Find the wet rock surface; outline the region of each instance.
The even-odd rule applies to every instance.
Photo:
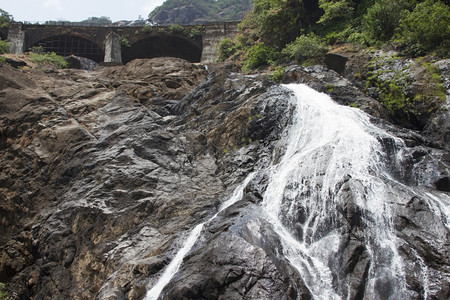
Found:
[[[222,68],[208,75],[204,69],[181,60],[165,59],[136,60],[123,67],[99,68],[91,72],[76,70],[19,71],[7,66],[0,66],[0,218],[0,282],[6,282],[12,299],[142,299],[181,246],[190,230],[196,225],[209,219],[249,173],[277,161],[284,151],[283,144],[278,143],[285,127],[290,125],[293,108],[289,101],[290,92],[258,76],[247,76]],[[206,224],[199,239],[186,257],[179,271],[163,291],[162,299],[309,299],[313,297],[303,279],[282,253],[279,237],[259,204],[267,186],[267,176],[263,173],[253,179],[244,190],[243,198]],[[402,240],[399,250],[407,261],[408,284],[412,299],[424,296],[425,290],[429,298],[446,299],[450,292],[449,229],[445,219],[432,204],[422,199],[420,188],[435,196],[449,177],[448,151],[439,148],[418,133],[406,131],[375,117],[388,118],[382,107],[336,73],[319,67],[306,69],[295,67],[287,71],[287,81],[304,82],[324,92],[332,86],[336,102],[347,104],[353,102],[374,116],[373,120],[407,143],[408,150],[403,159],[392,159],[393,176],[408,190],[417,190],[417,196],[398,203],[394,222],[397,236]],[[355,195],[359,193],[351,178],[343,178],[338,189],[344,201],[336,213],[342,237],[337,257],[328,263],[335,267],[334,282],[340,297],[351,299],[364,297],[371,264],[365,244],[365,211],[356,203]],[[380,299],[389,294],[388,284],[379,279]],[[421,264],[428,266],[427,287],[418,268]],[[382,141],[386,148],[393,147],[392,141]]]

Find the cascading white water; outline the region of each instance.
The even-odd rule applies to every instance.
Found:
[[[198,239],[203,228],[206,223],[211,221],[216,218],[218,214],[222,211],[235,203],[241,199],[243,195],[243,190],[247,185],[254,177],[256,173],[250,173],[247,177],[242,184],[241,184],[235,189],[233,193],[220,207],[217,213],[213,216],[207,221],[199,224],[190,232],[183,245],[169,264],[161,275],[156,283],[151,289],[149,289],[145,297],[145,300],[157,300],[165,286],[169,283],[180,267],[184,258],[192,248]]]
[[[294,91],[297,100],[294,118],[286,140],[286,151],[280,162],[272,167],[271,176],[263,201],[263,205],[283,243],[283,253],[291,263],[299,272],[315,299],[341,299],[333,286],[332,271],[327,262],[337,253],[340,241],[340,231],[335,227],[337,206],[343,204],[340,195],[340,185],[351,179],[351,184],[355,186],[353,193],[356,204],[369,214],[373,221],[368,223],[366,237],[368,242],[367,249],[371,256],[372,265],[370,270],[369,289],[373,290],[376,279],[383,278],[395,282],[394,298],[400,298],[404,293],[405,278],[403,272],[402,260],[397,252],[396,239],[392,232],[390,208],[388,202],[393,201],[396,196],[387,182],[391,180],[383,165],[384,157],[382,146],[376,137],[382,136],[388,138],[401,145],[401,141],[383,132],[371,124],[368,117],[359,110],[338,105],[327,96],[304,85],[287,85],[286,87]],[[300,233],[292,234],[293,227],[300,228]]]
[[[342,234],[337,216],[339,208],[348,204],[350,193],[352,204],[357,206],[362,215],[364,245],[370,264],[364,290],[364,299],[390,299],[413,298],[408,292],[405,273],[405,264],[397,250],[402,242],[395,236],[393,228],[393,203],[404,204],[415,195],[415,191],[404,186],[392,178],[388,164],[396,162],[396,149],[400,157],[404,142],[387,133],[372,124],[366,114],[359,110],[334,103],[330,97],[301,84],[285,85],[295,93],[295,110],[292,123],[284,132],[280,147],[286,151],[280,159],[266,170],[259,170],[269,174],[268,183],[262,203],[266,215],[280,239],[282,247],[280,251],[297,271],[315,299],[340,299],[345,297],[348,286],[337,286],[336,271],[329,263],[338,255],[342,241]],[[186,254],[192,249],[204,226],[205,222],[196,226],[188,235],[182,248],[178,251],[157,282],[148,292],[145,299],[157,299],[164,288],[177,272]],[[448,228],[450,223],[449,199],[442,200],[431,194],[421,193],[420,197],[426,200],[430,208],[446,222]],[[232,205],[243,197],[243,190],[256,175],[251,173],[220,208],[219,212]],[[428,293],[428,267],[416,252],[411,251],[416,255],[425,298]],[[388,140],[395,150],[386,153],[382,142]],[[341,188],[345,183],[350,191],[346,192]],[[218,213],[207,221],[215,218]]]

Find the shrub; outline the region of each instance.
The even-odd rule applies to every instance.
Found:
[[[221,40],[218,46],[218,52],[219,56],[218,60],[221,61],[225,61],[225,60],[236,52],[237,48],[236,46],[230,38],[226,38],[222,40]]]
[[[363,18],[362,25],[363,31],[370,38],[372,43],[376,43],[378,41],[386,41],[390,40],[394,33],[399,23],[401,16],[402,11],[404,7],[402,4],[404,0],[377,0],[367,11]]]
[[[5,289],[5,285],[4,283],[0,283],[0,300],[7,300],[8,298],[8,297],[7,293]]]
[[[270,64],[276,59],[276,52],[274,48],[266,45],[262,42],[251,47],[248,51],[246,56],[244,60],[243,68],[245,71],[258,68],[258,67]]]
[[[9,26],[9,24],[11,21],[12,16],[7,12],[1,9],[0,10],[0,28],[4,28]]]
[[[312,33],[307,35],[303,35],[299,37],[294,41],[290,43],[282,50],[282,54],[287,57],[299,63],[301,63],[307,60],[311,61],[316,62],[325,55],[328,50],[328,47],[324,41],[314,34]]]
[[[202,36],[203,31],[203,27],[201,26],[196,26],[192,28],[191,28],[189,32],[189,35],[190,37],[195,39],[196,38],[201,38]]]
[[[9,43],[8,43],[5,41],[0,39],[0,54],[3,54],[8,52],[9,50]]]
[[[169,28],[173,34],[174,33],[183,34],[185,31],[184,27],[180,25],[176,24],[172,25],[169,25]]]
[[[64,57],[60,56],[53,52],[49,53],[41,54],[35,53],[31,53],[30,55],[30,59],[31,61],[40,65],[53,65],[57,67],[58,68],[63,68],[67,67],[68,64]]]
[[[281,66],[277,66],[273,73],[271,77],[272,81],[279,83],[281,83],[283,79],[285,68]]]
[[[125,47],[131,47],[131,46],[127,37],[125,36],[121,36],[120,40],[120,44]]]
[[[147,24],[145,24],[142,29],[142,32],[147,33],[151,33],[153,31],[153,27]]]
[[[444,47],[448,46],[448,42],[450,39],[450,11],[449,6],[440,1],[427,0],[424,2],[418,4],[412,12],[408,13],[400,20],[399,25],[397,38],[398,38],[409,46],[411,51],[413,50],[421,55],[420,50],[427,51],[440,46]]]
[[[45,54],[46,51],[45,51],[44,47],[40,46],[34,46],[30,48],[29,51],[37,54]]]
[[[351,1],[347,0],[318,0],[319,6],[324,12],[324,13],[319,20],[318,23],[330,23],[337,20],[341,19],[345,19],[352,15],[354,10],[352,6]]]

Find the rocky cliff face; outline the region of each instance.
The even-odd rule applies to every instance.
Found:
[[[246,12],[250,10],[252,6],[252,1],[244,0],[246,1],[231,1],[219,3],[215,1],[198,1],[194,3],[185,2],[178,5],[170,2],[164,3],[149,14],[149,20],[157,24],[203,24],[209,22],[226,22],[242,20]]]
[[[279,143],[284,129],[292,123],[293,106],[288,102],[291,92],[270,82],[264,76],[247,76],[233,72],[225,67],[209,74],[202,68],[178,59],[159,58],[150,60],[136,60],[123,67],[104,68],[90,72],[78,70],[19,70],[0,65],[0,199],[1,233],[0,282],[6,282],[10,296],[19,299],[142,299],[148,289],[156,283],[165,267],[174,257],[192,228],[211,217],[249,173],[280,161],[285,149]],[[199,298],[216,299],[310,299],[313,294],[306,281],[283,252],[282,242],[261,206],[268,182],[268,173],[260,172],[244,188],[242,197],[205,226],[199,239],[184,260],[180,270],[160,295],[165,299]],[[444,299],[449,296],[450,262],[448,258],[448,221],[438,210],[418,195],[396,205],[397,213],[393,219],[397,234],[404,241],[398,249],[409,263],[407,283],[411,299],[420,297]],[[361,108],[374,116],[372,121],[406,142],[410,153],[398,169],[394,163],[392,172],[407,190],[422,186],[434,195],[440,183],[448,200],[448,150],[433,148],[433,143],[417,133],[406,131],[381,120],[388,114],[376,101],[362,93],[349,82],[333,72],[318,67],[310,69],[293,68],[287,72],[286,81],[305,82],[323,91],[332,83],[339,103],[356,102]],[[340,297],[359,299],[369,289],[368,280],[372,261],[364,244],[366,225],[365,212],[357,207],[351,179],[347,178],[339,184],[347,202],[339,208],[343,240],[339,254],[331,263],[338,268],[333,282]],[[428,269],[426,283],[420,271],[422,264]],[[381,277],[377,284],[380,290],[388,286]],[[382,141],[384,147],[391,149],[390,140]]]

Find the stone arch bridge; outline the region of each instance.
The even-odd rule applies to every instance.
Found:
[[[147,58],[169,56],[182,58],[191,62],[212,63],[217,59],[217,50],[219,42],[226,37],[232,38],[237,32],[237,22],[227,23],[210,23],[202,25],[187,25],[126,27],[89,26],[73,25],[34,25],[18,23],[12,23],[7,30],[0,31],[0,36],[7,39],[11,46],[10,53],[21,54],[33,47],[40,46],[47,51],[51,51],[63,56],[74,55],[91,59],[97,62],[116,63],[126,63],[136,58]]]

